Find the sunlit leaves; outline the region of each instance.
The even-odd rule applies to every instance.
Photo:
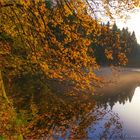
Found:
[[[109,50],[105,49],[105,53],[107,58],[111,60],[113,60],[113,56],[111,55],[113,55],[113,51],[111,50]]]
[[[77,1],[72,0],[67,3],[66,1],[61,1],[61,6],[59,5],[60,3],[54,4],[49,8],[45,7],[48,1],[46,1],[46,4],[44,0],[33,1],[16,0],[12,2],[8,1],[3,2],[2,13],[2,23],[1,30],[12,37],[15,45],[18,39],[22,47],[22,43],[24,46],[23,48],[26,52],[24,60],[22,58],[15,55],[13,60],[16,60],[18,65],[14,67],[14,70],[19,72],[28,71],[28,70],[33,73],[37,71],[42,71],[46,77],[53,78],[57,78],[61,80],[72,80],[79,87],[86,87],[86,82],[89,88],[92,80],[96,80],[95,76],[88,73],[93,72],[94,69],[98,69],[98,65],[95,58],[94,53],[91,55],[89,55],[90,45],[94,43],[104,46],[108,46],[111,48],[105,48],[104,53],[108,59],[112,61],[114,57],[114,54],[117,55],[116,50],[120,50],[120,41],[119,43],[120,36],[116,32],[115,41],[111,38],[114,38],[108,27],[99,25],[96,20],[91,17],[88,13],[88,8],[85,2],[81,0]],[[10,51],[9,54],[13,57]],[[14,65],[17,65],[15,61]],[[13,65],[13,64],[9,63],[9,65]],[[113,49],[110,47],[114,47]],[[116,57],[120,59],[120,57]],[[10,4],[10,6],[7,5]]]
[[[120,62],[120,64],[126,65],[126,64],[128,61],[128,59],[127,59],[125,54],[123,53],[119,53],[121,54],[117,54],[119,55],[117,56]]]

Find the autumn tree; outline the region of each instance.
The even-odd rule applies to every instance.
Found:
[[[81,78],[84,86],[86,82],[89,83],[89,75],[95,80],[95,75],[91,72],[88,76],[86,72],[82,70],[85,66],[89,71],[92,66],[92,69],[98,69],[98,66],[93,55],[92,57],[87,54],[88,48],[91,42],[88,36],[94,31],[94,35],[92,40],[96,40],[96,36],[100,33],[100,26],[92,17],[87,14],[86,10],[86,6],[84,2],[80,1],[76,2],[72,1],[68,4],[71,4],[71,10],[66,2],[60,3],[63,5],[58,4],[48,8],[47,6],[48,2],[42,1],[13,1],[11,2],[7,1],[3,1],[1,5],[2,18],[1,23],[1,32],[2,32],[12,37],[14,43],[11,45],[11,49],[15,53],[10,56],[15,58],[15,64],[13,67],[13,61],[12,64],[13,69],[16,73],[36,72],[37,70],[44,73],[47,77],[54,78],[66,79],[68,76],[72,81],[79,82]],[[17,46],[17,42],[22,45]],[[24,53],[21,58],[21,54],[16,53]],[[14,50],[20,50],[20,52]],[[16,56],[20,54],[20,57]]]
[[[115,32],[114,36],[108,26],[101,26],[95,18],[93,18],[91,11],[95,13],[97,11],[92,11],[89,1],[81,0],[76,1],[74,0],[15,0],[12,1],[8,0],[0,0],[0,7],[1,18],[0,23],[0,46],[1,44],[0,53],[0,87],[2,92],[1,96],[5,98],[8,103],[10,103],[6,95],[6,89],[5,91],[4,81],[8,80],[9,88],[13,82],[14,78],[22,81],[20,86],[22,86],[23,90],[22,94],[26,93],[29,89],[33,92],[27,96],[32,117],[30,119],[29,117],[30,125],[26,128],[31,131],[26,132],[32,132],[32,128],[37,125],[36,129],[38,133],[42,133],[42,129],[38,128],[38,123],[42,122],[46,119],[46,123],[49,127],[53,125],[53,122],[49,122],[49,119],[53,117],[53,121],[65,120],[65,119],[62,113],[57,116],[61,119],[54,119],[64,106],[63,114],[69,108],[71,113],[77,112],[76,107],[80,107],[76,104],[73,108],[66,107],[69,103],[65,105],[62,99],[60,105],[58,98],[51,93],[49,89],[46,94],[51,96],[47,96],[48,101],[42,104],[52,110],[52,112],[41,114],[44,110],[37,107],[40,103],[36,105],[34,102],[34,94],[40,97],[39,91],[36,87],[41,88],[36,83],[38,78],[41,82],[45,78],[45,87],[47,82],[49,79],[58,80],[63,83],[67,81],[75,90],[74,94],[78,93],[77,91],[84,91],[86,88],[91,90],[94,86],[94,81],[99,82],[100,80],[93,71],[99,68],[99,64],[97,64],[97,59],[95,54],[93,53],[99,45],[104,48],[103,55],[109,60],[113,62],[114,54],[121,64],[125,64],[124,61],[126,58],[125,54],[120,47],[120,35]],[[109,15],[109,12],[107,6],[108,2],[104,1],[103,5]],[[88,110],[87,105],[84,105],[83,109]],[[24,99],[18,98],[20,102],[16,102],[19,103]],[[26,81],[26,77],[29,77],[27,84]],[[51,106],[55,102],[57,106]],[[115,45],[113,41],[115,35]],[[3,79],[3,74],[7,78]],[[44,130],[48,132],[49,128]],[[15,90],[14,95],[17,94]],[[24,127],[21,132],[25,130]],[[30,121],[35,118],[36,120]],[[86,90],[87,93],[90,90]],[[82,108],[83,105],[79,106]],[[16,88],[18,89],[19,85]]]
[[[63,80],[69,80],[78,87],[76,88],[82,87],[81,89],[89,88],[93,82],[99,80],[92,71],[99,68],[94,53],[90,54],[91,43],[93,44],[93,48],[99,44],[102,46],[104,43],[104,54],[108,60],[113,60],[113,54],[119,60],[126,60],[124,53],[121,53],[119,40],[120,38],[119,34],[114,34],[116,39],[116,44],[114,45],[114,49],[112,49],[113,42],[113,35],[110,30],[108,26],[101,26],[92,16],[89,12],[89,6],[86,1],[81,0],[77,1],[72,0],[70,1],[46,1],[42,0],[34,1],[26,1],[20,0],[9,1],[3,0],[1,3],[1,26],[0,31],[2,35],[4,34],[10,37],[12,41],[11,40],[8,57],[11,59],[7,59],[7,55],[2,56],[6,62],[1,60],[1,69],[6,70],[9,74],[9,76],[18,75],[20,76],[29,73],[39,73],[44,75],[49,78],[53,78]],[[123,61],[119,64],[125,64]],[[5,47],[2,51],[4,52]],[[112,44],[105,44],[110,43]]]

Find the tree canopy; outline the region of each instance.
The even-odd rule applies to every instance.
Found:
[[[112,40],[112,33],[109,31],[107,26],[101,26],[89,13],[89,8],[87,5],[86,1],[80,0],[76,1],[72,0],[68,1],[48,1],[42,0],[32,1],[16,0],[12,1],[2,0],[1,3],[1,26],[0,30],[2,38],[6,39],[5,37],[11,38],[7,43],[6,47],[3,47],[2,54],[3,61],[1,61],[1,69],[8,68],[9,66],[10,75],[13,75],[12,71],[17,74],[38,72],[43,73],[50,78],[58,78],[62,80],[69,78],[76,84],[85,86],[86,85],[90,85],[90,82],[98,79],[92,71],[99,68],[94,54],[90,55],[91,44],[104,44],[108,42],[109,38]],[[116,53],[116,58],[120,60],[125,58],[125,54],[121,51],[119,43],[117,40],[119,40],[119,36],[116,32],[116,46],[114,43],[114,51],[119,50],[119,53]],[[105,54],[108,59],[113,59],[112,54],[113,54],[112,45],[106,44],[106,45],[111,47],[105,50]],[[1,43],[5,45],[5,40],[1,39]]]
[[[11,138],[12,133],[18,133],[20,138],[21,134],[26,138],[38,138],[47,132],[47,136],[56,130],[64,129],[65,132],[67,126],[73,126],[75,128],[71,130],[84,135],[83,130],[89,126],[89,119],[84,118],[79,129],[75,129],[76,124],[72,125],[73,118],[81,119],[81,116],[87,115],[95,105],[95,102],[86,102],[87,97],[85,94],[77,98],[78,93],[94,93],[94,86],[100,86],[101,78],[96,76],[95,71],[99,69],[101,64],[110,65],[126,65],[127,61],[127,56],[133,49],[131,48],[137,44],[134,31],[132,34],[126,29],[119,30],[116,24],[111,27],[110,23],[106,24],[102,24],[95,18],[98,12],[97,9],[101,14],[103,12],[110,17],[113,15],[112,10],[115,1],[108,0],[110,1],[103,0],[96,2],[92,0],[21,0],[0,0],[0,81],[0,101],[2,100],[0,108],[0,116],[6,115],[4,118],[0,118],[0,139],[1,135],[7,138]],[[130,5],[124,1],[116,1],[115,7],[118,6],[118,8],[114,9],[117,15],[121,10],[121,5],[124,5],[128,8],[135,4]],[[102,6],[100,8],[96,7],[99,2]],[[94,116],[90,119],[95,119],[98,117]],[[104,114],[99,112],[100,117]],[[72,101],[76,102],[71,105]],[[66,98],[70,98],[69,102]]]

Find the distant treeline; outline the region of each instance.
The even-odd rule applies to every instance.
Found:
[[[109,22],[106,24],[103,23],[101,24],[103,28],[106,27],[106,33],[103,29],[101,32],[101,34],[98,39],[100,40],[104,40],[103,43],[99,44],[99,45],[95,43],[96,44],[92,44],[93,51],[95,56],[98,63],[98,64],[103,65],[117,64],[118,65],[116,56],[115,55],[115,51],[117,55],[120,52],[118,52],[119,50],[124,51],[128,59],[127,66],[140,66],[138,62],[138,60],[140,57],[140,46],[137,41],[134,30],[133,32],[131,32],[127,29],[129,28],[125,28],[119,29],[115,22],[112,26]],[[108,59],[106,55],[105,55],[107,51],[111,53],[111,49],[112,50],[114,50],[113,53],[114,54],[110,54],[110,59]],[[114,49],[118,47],[120,49]]]

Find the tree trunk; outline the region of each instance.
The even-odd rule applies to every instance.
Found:
[[[2,76],[2,72],[0,70],[0,96],[4,98],[7,102],[7,103],[11,104],[10,103],[6,94],[6,93],[3,80]]]

